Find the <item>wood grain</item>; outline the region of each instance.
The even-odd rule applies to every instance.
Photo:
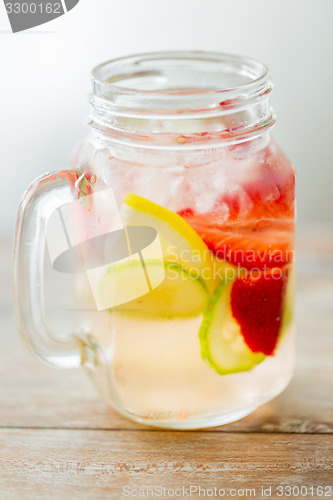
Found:
[[[121,430],[117,431],[41,430],[13,429],[0,431],[0,447],[2,451],[0,461],[1,472],[0,487],[1,498],[17,498],[21,491],[25,499],[54,498],[101,498],[116,499],[125,498],[122,487],[142,488],[162,486],[168,488],[190,487],[213,488],[255,489],[259,498],[262,486],[266,487],[272,486],[273,493],[271,498],[280,498],[274,493],[279,485],[315,486],[332,484],[332,456],[333,436],[223,433],[217,432],[177,432]],[[199,494],[193,494],[192,498],[200,498]]]

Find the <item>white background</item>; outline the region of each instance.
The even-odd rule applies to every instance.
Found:
[[[254,57],[266,63],[270,68],[275,86],[273,103],[278,115],[278,124],[274,131],[275,137],[294,163],[298,174],[298,214],[301,225],[333,222],[333,0],[89,0],[80,0],[79,4],[66,15],[52,22],[20,34],[11,34],[4,6],[0,4],[0,66],[1,70],[0,91],[0,155],[0,214],[0,237],[7,237],[12,235],[19,201],[26,186],[37,176],[46,171],[66,168],[72,146],[85,135],[85,120],[90,82],[89,70],[98,63],[111,58],[133,53],[155,50],[180,49],[196,49],[229,52]]]

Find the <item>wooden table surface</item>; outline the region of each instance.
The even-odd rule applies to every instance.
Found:
[[[298,240],[297,318],[297,360],[294,378],[285,392],[241,421],[212,429],[182,432],[161,431],[138,425],[119,416],[100,399],[83,369],[67,371],[54,370],[38,362],[25,348],[19,336],[14,317],[12,298],[10,245],[0,244],[0,310],[1,320],[0,344],[0,499],[97,499],[134,498],[135,493],[142,498],[153,498],[153,493],[161,498],[202,498],[220,489],[220,497],[225,489],[225,496],[267,498],[333,498],[333,229],[302,232]],[[289,494],[288,486],[299,486]],[[146,491],[139,488],[157,488]],[[267,494],[262,496],[262,486]]]

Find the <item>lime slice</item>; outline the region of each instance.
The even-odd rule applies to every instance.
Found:
[[[280,332],[279,337],[279,341],[288,330],[294,318],[295,294],[295,272],[294,268],[292,268],[289,275],[283,305],[283,314]]]
[[[213,276],[212,264],[213,258],[211,252],[196,231],[179,215],[149,200],[132,193],[128,193],[123,202],[122,211],[122,218],[125,225],[130,226],[146,226],[153,227],[157,232],[161,243],[164,260],[171,263],[177,263],[182,267],[192,273],[197,273],[198,277],[204,280],[207,288],[210,292],[214,289],[217,283]]]
[[[165,279],[158,287],[143,295],[130,301],[110,309],[112,311],[119,311],[129,313],[135,312],[153,316],[161,316],[166,318],[192,316],[202,313],[207,304],[208,298],[208,292],[203,280],[177,263],[164,262]],[[114,293],[112,284],[115,279],[117,283],[125,281],[119,278],[114,275],[126,273],[127,283],[129,278],[134,287],[137,279],[137,275],[142,272],[140,263],[136,264],[132,262],[130,267],[120,264],[112,267],[112,272],[106,274],[104,279],[101,284],[100,293],[103,297],[106,303],[109,301],[110,294]],[[147,260],[145,262],[146,272],[150,277],[160,273],[161,261]]]
[[[239,325],[233,317],[230,307],[230,297],[232,285],[234,280],[227,280],[220,283],[209,300],[199,332],[199,336],[202,350],[201,351],[202,357],[214,368],[217,373],[221,375],[240,372],[250,370],[256,365],[264,360],[266,356],[261,353],[255,353],[246,345]]]

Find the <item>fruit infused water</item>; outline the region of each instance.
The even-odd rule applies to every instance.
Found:
[[[270,135],[276,118],[270,104],[271,82],[267,66],[251,59],[226,54],[176,51],[129,56],[101,64],[92,71],[93,90],[90,97],[89,136],[77,150],[70,169],[39,178],[28,189],[19,211],[15,254],[16,308],[19,326],[25,342],[36,355],[51,366],[71,368],[84,366],[107,403],[126,417],[148,425],[182,429],[209,427],[237,420],[280,393],[287,385],[293,370],[294,328],[293,324],[295,179],[293,166]],[[45,311],[43,292],[43,266],[46,242],[53,272],[74,274],[74,289],[65,288],[76,312],[71,317],[77,327],[57,334]]]
[[[294,200],[295,175],[289,161],[274,142],[270,141],[266,146],[244,156],[248,145],[227,149],[216,161],[199,165],[150,167],[122,162],[110,156],[106,150],[100,150],[96,162],[104,172],[107,163],[107,178],[99,185],[98,166],[93,184],[88,183],[91,192],[108,183],[117,195],[122,221],[126,227],[150,227],[155,229],[161,241],[165,278],[158,287],[133,300],[97,313],[86,312],[86,323],[91,331],[91,342],[98,362],[91,366],[91,372],[101,392],[118,411],[138,421],[154,425],[181,428],[192,428],[225,423],[238,419],[281,392],[290,379],[293,365],[293,280]],[[120,262],[100,280],[99,293],[106,304],[113,289],[112,279],[130,270]],[[76,283],[81,306],[93,309],[94,304],[88,284],[81,275]],[[137,284],[136,269],[132,268],[124,279],[135,295]],[[145,265],[149,275],[161,264],[146,258]]]

